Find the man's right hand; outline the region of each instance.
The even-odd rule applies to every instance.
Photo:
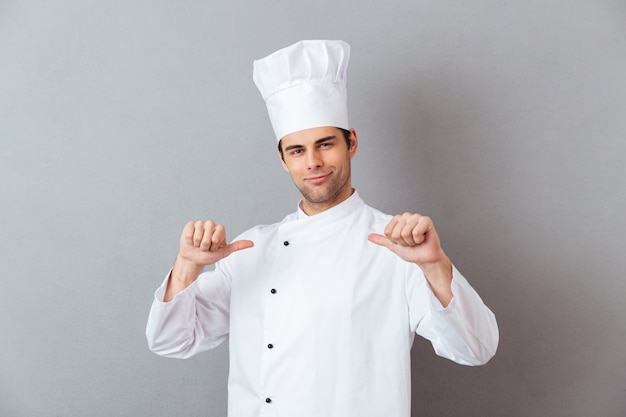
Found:
[[[213,264],[236,251],[253,247],[254,243],[249,240],[236,241],[229,244],[226,243],[226,234],[224,226],[209,220],[207,221],[191,221],[186,224],[180,238],[180,249],[168,283],[164,301],[168,302],[178,293],[195,281],[205,266]]]
[[[252,247],[254,242],[248,240],[244,240],[233,242],[229,244],[226,243],[226,234],[224,226],[220,224],[216,224],[211,220],[206,221],[191,221],[186,224],[180,238],[180,247],[179,256],[185,260],[202,268],[207,265],[211,265],[228,256],[235,251]]]

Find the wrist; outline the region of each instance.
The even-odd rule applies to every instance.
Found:
[[[204,265],[198,264],[186,259],[179,254],[178,255],[172,269],[171,278],[172,280],[176,280],[179,283],[187,286],[196,280],[196,279],[204,269]]]
[[[452,264],[449,258],[442,249],[439,249],[439,253],[432,256],[428,262],[418,263],[417,264],[427,277],[431,277],[434,279],[447,278],[443,280],[451,280],[452,276]]]
[[[445,254],[438,261],[418,265],[423,272],[434,294],[439,300],[444,307],[448,305],[453,296],[451,287],[452,279],[452,264],[449,258]]]
[[[203,270],[203,265],[198,265],[180,256],[179,254],[170,273],[170,276],[167,283],[165,295],[163,301],[168,302],[172,300],[178,293],[182,291],[194,282]]]

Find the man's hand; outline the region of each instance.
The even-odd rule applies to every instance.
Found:
[[[405,213],[393,217],[384,230],[384,235],[376,234],[370,234],[367,239],[379,245],[386,247],[406,261],[415,263],[419,265],[436,262],[446,256],[441,248],[440,242],[432,221],[429,217],[410,213]]]
[[[190,263],[202,268],[207,265],[211,265],[224,258],[236,251],[248,248],[253,247],[253,242],[248,240],[244,240],[233,242],[229,244],[226,243],[226,234],[224,226],[220,224],[216,224],[211,220],[207,221],[191,221],[186,224],[180,238],[180,244],[179,257]]]
[[[405,213],[394,216],[384,230],[384,235],[378,234],[370,234],[367,239],[374,243],[387,248],[406,261],[415,263],[421,268],[440,302],[446,307],[452,297],[451,287],[452,275],[452,266],[451,262],[441,247],[439,238],[432,221],[429,217],[411,213]]]
[[[171,273],[164,298],[165,302],[171,301],[174,296],[194,282],[202,271],[205,266],[214,264],[236,251],[253,247],[254,243],[249,240],[241,240],[227,244],[225,227],[210,220],[208,221],[191,221],[186,224],[181,235],[179,253]]]

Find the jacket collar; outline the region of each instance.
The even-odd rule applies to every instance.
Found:
[[[340,219],[352,213],[364,204],[356,189],[354,189],[352,195],[344,201],[333,207],[320,213],[310,216],[305,213],[302,208],[302,201],[299,202],[296,217],[297,220],[319,221],[326,222]]]

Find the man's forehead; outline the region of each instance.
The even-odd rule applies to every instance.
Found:
[[[334,137],[338,137],[341,133],[340,129],[332,126],[325,127],[320,127],[308,129],[291,133],[285,136],[281,140],[282,147],[297,145],[304,145],[316,142],[322,140],[327,140]]]

